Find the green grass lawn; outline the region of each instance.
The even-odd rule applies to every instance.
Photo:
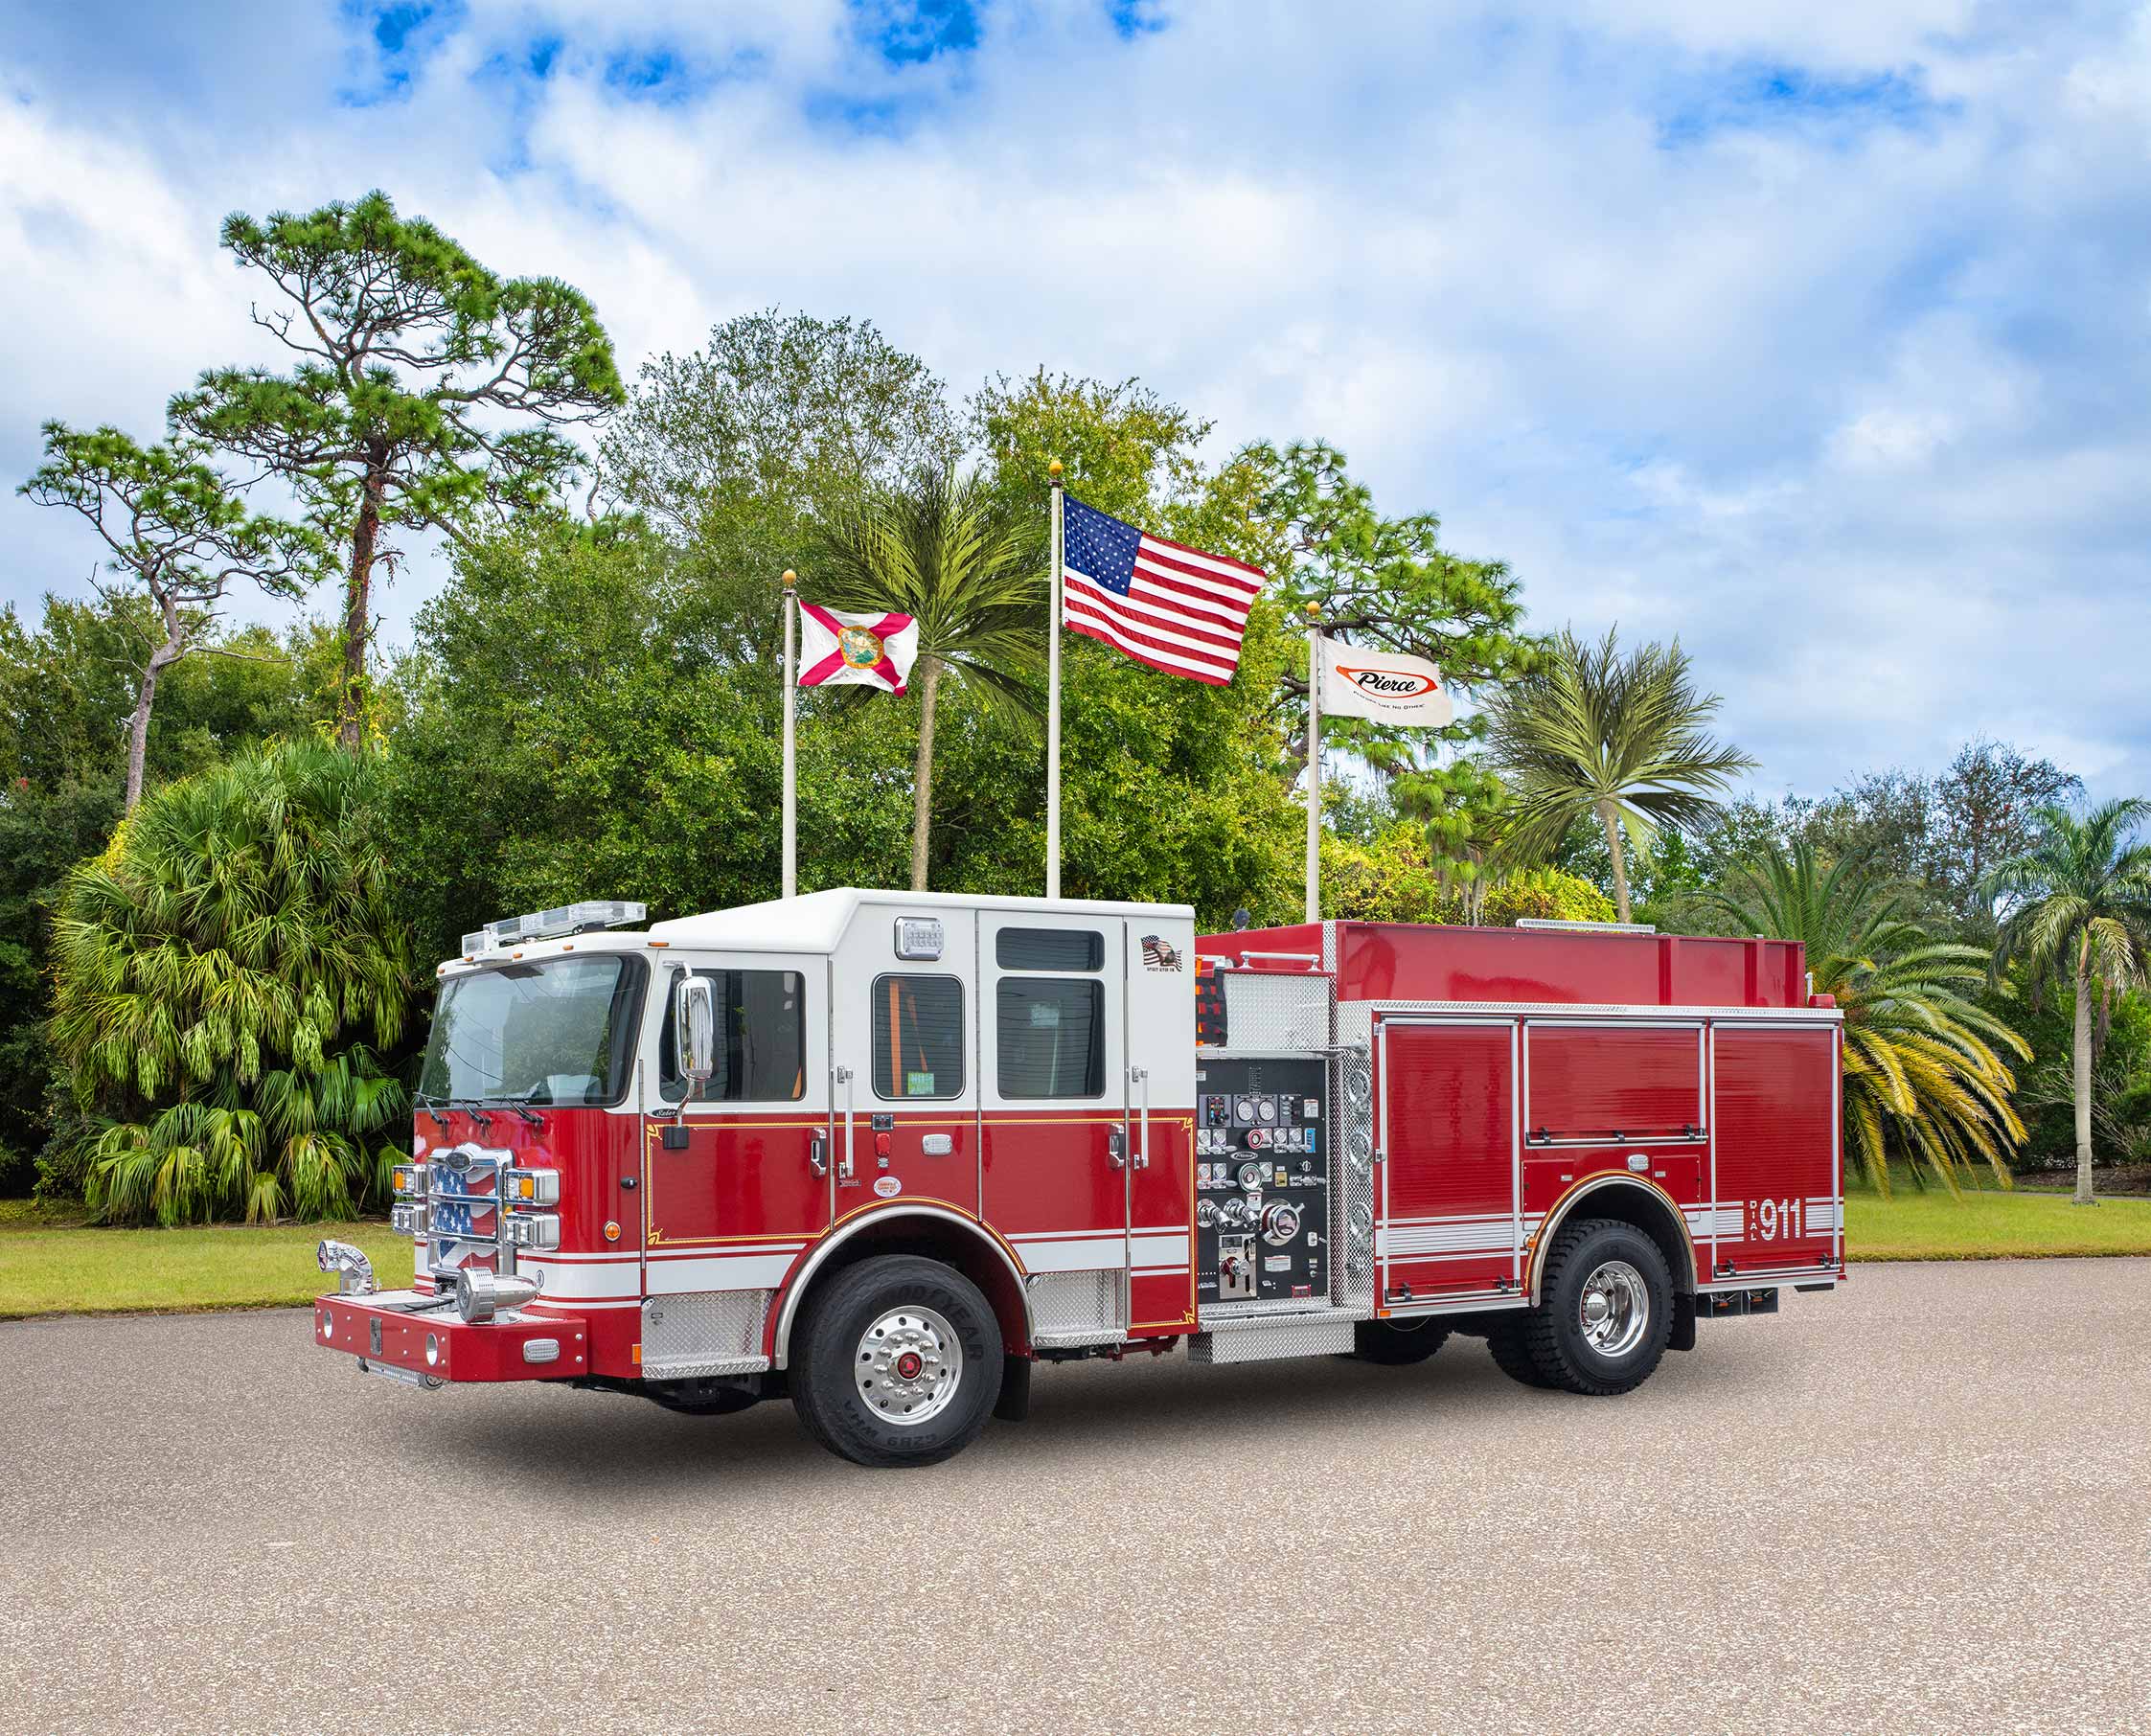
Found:
[[[141,1230],[96,1228],[20,1201],[0,1201],[0,1318],[68,1313],[188,1311],[298,1305],[334,1285],[314,1264],[313,1246],[325,1235],[355,1243],[369,1254],[383,1289],[409,1284],[412,1244],[378,1222],[328,1225],[224,1226]]]
[[[2114,1198],[2089,1208],[2071,1205],[2066,1194],[1968,1190],[1956,1199],[1932,1184],[1923,1194],[1903,1180],[1893,1180],[1893,1195],[1887,1199],[1868,1192],[1847,1194],[1845,1247],[1852,1261],[1966,1259],[2101,1255],[2151,1255],[2151,1198]]]

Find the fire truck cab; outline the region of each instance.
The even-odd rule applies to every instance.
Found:
[[[1530,1384],[1601,1395],[1632,1389],[1706,1316],[1773,1312],[1780,1286],[1825,1290],[1842,1279],[1838,1013],[1808,992],[1798,946],[1571,925],[1474,930],[1335,922],[1198,937],[1187,906],[839,890],[631,928],[640,905],[592,902],[491,925],[446,964],[394,1220],[414,1243],[411,1286],[382,1291],[358,1250],[325,1242],[320,1262],[340,1283],[315,1305],[316,1340],[411,1385],[535,1379],[645,1396],[676,1410],[717,1414],[784,1394],[820,1443],[865,1465],[928,1464],[961,1449],[992,1416],[1021,1417],[1036,1362],[1186,1348],[1196,1362],[1349,1353],[1385,1364],[1423,1360],[1453,1332],[1484,1336],[1502,1369]]]

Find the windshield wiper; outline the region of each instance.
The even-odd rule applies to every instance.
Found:
[[[445,1135],[448,1130],[446,1122],[441,1111],[441,1107],[452,1107],[452,1105],[439,1106],[423,1092],[416,1092],[412,1098],[416,1107],[435,1120],[438,1130]]]

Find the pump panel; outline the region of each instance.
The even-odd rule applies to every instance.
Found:
[[[1227,1058],[1204,1055],[1197,1068],[1195,1228],[1199,1304],[1320,1303],[1328,1300],[1330,1131],[1326,1062],[1321,1057]]]

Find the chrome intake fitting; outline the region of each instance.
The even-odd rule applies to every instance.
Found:
[[[454,1279],[454,1300],[459,1316],[467,1323],[482,1323],[492,1319],[498,1312],[515,1309],[536,1298],[541,1287],[541,1279],[513,1274],[499,1274],[484,1268],[459,1268]]]
[[[317,1265],[322,1271],[334,1273],[337,1278],[338,1293],[345,1295],[367,1295],[375,1292],[377,1285],[369,1257],[355,1245],[333,1239],[323,1239],[317,1245]]]

